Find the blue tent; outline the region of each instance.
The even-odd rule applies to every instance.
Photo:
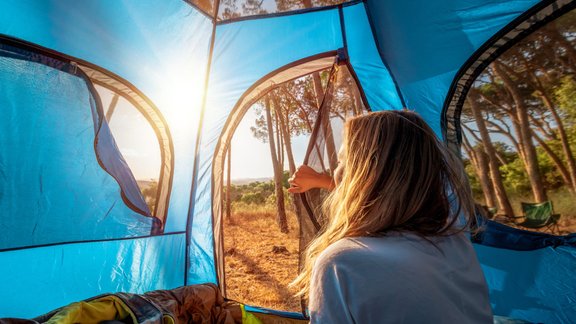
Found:
[[[421,114],[438,135],[456,148],[459,144],[461,111],[467,91],[480,72],[501,53],[544,24],[576,8],[576,2],[566,0],[304,1],[282,8],[269,0],[259,3],[265,10],[249,10],[251,1],[115,0],[4,0],[0,8],[0,317],[33,317],[69,303],[107,292],[122,291],[136,293],[208,282],[220,284],[223,272],[216,176],[221,169],[223,152],[221,145],[231,127],[255,101],[275,85],[332,66],[335,61],[344,62],[360,87],[365,105],[374,111],[410,108]],[[475,246],[489,286],[494,314],[535,322],[566,323],[576,320],[576,237],[546,235],[517,230],[491,222]],[[152,128],[159,147],[159,177],[155,208],[150,209],[130,166],[109,126],[115,121],[106,117],[115,99],[129,102]]]

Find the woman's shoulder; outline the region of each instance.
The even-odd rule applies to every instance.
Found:
[[[472,247],[465,235],[461,233],[442,237],[424,238],[415,234],[394,232],[378,237],[356,237],[344,238],[332,244],[324,251],[319,255],[318,262],[326,264],[343,264],[350,263],[355,264],[363,260],[369,259],[402,263],[418,261],[420,256],[436,257],[443,254],[448,251],[463,249],[467,250]]]
[[[395,233],[379,237],[351,237],[343,238],[332,244],[325,250],[320,255],[318,259],[322,262],[335,263],[355,262],[359,258],[364,258],[374,254],[384,254],[388,251],[398,251],[398,244],[402,245],[410,238],[406,236]]]

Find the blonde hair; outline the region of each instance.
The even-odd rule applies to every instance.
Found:
[[[329,219],[327,223],[305,251],[303,267],[300,274],[292,284],[299,291],[298,295],[308,297],[311,275],[315,260],[328,246],[345,237],[370,236],[381,236],[392,230],[412,232],[424,237],[447,235],[463,230],[465,226],[453,226],[462,213],[470,220],[474,209],[469,187],[460,162],[435,135],[431,128],[415,113],[407,111],[388,111],[372,113],[346,121],[343,148],[345,153],[343,174],[340,182],[325,201],[323,208]]]

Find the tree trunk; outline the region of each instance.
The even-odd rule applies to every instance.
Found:
[[[289,170],[291,175],[295,173],[296,169],[291,143],[291,141],[289,125],[286,121],[287,116],[284,116],[276,93],[272,92],[271,94],[275,111],[279,119],[280,131],[281,129],[284,139],[284,148],[285,148],[288,161]]]
[[[569,187],[569,192],[575,193],[570,186],[570,182],[571,182],[569,173],[564,164],[558,155],[551,149],[547,143],[534,132],[533,131],[533,136],[542,148],[548,155],[556,166],[565,184]]]
[[[220,209],[220,217],[221,219],[225,219],[226,194],[225,190],[224,181],[224,174],[223,175],[220,179],[220,202],[222,207]],[[224,161],[223,168],[225,167],[226,161],[225,159]],[[226,151],[224,157],[226,157]],[[224,173],[224,169],[221,171]]]
[[[355,116],[362,115],[363,107],[362,101],[361,99],[361,95],[358,88],[357,88],[354,83],[351,87],[352,87],[353,105],[353,110],[352,108],[353,116]]]
[[[276,138],[277,142],[276,141],[277,147],[277,157],[279,161],[280,168],[283,172],[284,168],[284,140],[283,135],[280,129],[280,124],[278,114],[278,109],[275,104],[274,107],[274,114]]]
[[[491,179],[495,193],[496,198],[498,202],[498,206],[499,210],[509,217],[513,217],[514,215],[513,209],[508,198],[502,179],[497,161],[495,150],[492,144],[491,139],[484,121],[484,118],[476,102],[478,96],[475,89],[470,89],[469,94],[467,99],[478,127],[484,148],[488,157],[488,161]]]
[[[302,113],[302,117],[301,118],[305,121],[309,131],[311,134],[313,131],[313,126],[310,122],[310,120],[308,112],[305,107],[303,107],[299,101],[295,98],[293,94],[288,91],[285,87],[281,87],[281,88],[287,96],[291,98],[292,102],[297,106]],[[322,151],[318,144],[319,143],[314,143],[314,148],[317,152],[318,156],[321,157],[323,156]],[[319,158],[319,162],[323,172],[327,171],[322,158]]]
[[[112,117],[116,107],[119,99],[119,95],[116,93],[115,92],[110,103],[107,111],[105,117],[108,123],[110,123]]]
[[[328,160],[331,172],[335,170],[338,165],[338,160],[333,132],[332,126],[330,120],[330,109],[326,109],[325,113],[323,116],[323,121],[322,121],[324,133],[324,140],[326,144],[326,148],[328,157]]]
[[[231,215],[231,147],[232,149],[231,144],[229,144],[227,154],[227,174],[226,205],[226,217],[228,220],[232,220]]]
[[[485,200],[486,205],[491,208],[496,206],[496,199],[494,189],[491,183],[489,175],[489,164],[484,150],[482,145],[477,145],[476,149],[470,144],[464,133],[463,138],[464,145],[470,157],[473,166],[475,170],[479,180],[483,193]]]
[[[296,171],[296,166],[293,154],[290,136],[291,132],[289,123],[287,122],[288,116],[284,116],[284,114],[282,110],[276,93],[271,92],[271,94],[275,111],[279,119],[280,131],[281,129],[284,139],[284,146],[286,153],[290,175],[291,177]],[[292,194],[292,200],[295,213],[300,223],[301,222],[302,212],[302,208],[300,200],[297,196],[299,194]]]
[[[570,176],[571,187],[573,192],[576,192],[576,160],[571,149],[569,139],[565,129],[564,124],[549,96],[544,92],[544,89],[540,89],[541,96],[546,106],[551,113],[555,122],[556,122],[558,134],[560,138],[564,155],[566,159]]]
[[[281,232],[284,233],[288,233],[288,229],[286,213],[284,203],[284,195],[282,182],[283,173],[280,167],[278,159],[276,155],[276,148],[274,136],[274,128],[272,124],[271,107],[272,106],[270,96],[267,96],[265,102],[266,118],[270,149],[274,172],[274,176],[277,210],[277,223]]]
[[[498,62],[494,62],[492,65],[497,76],[502,80],[505,87],[511,95],[516,107],[516,113],[520,127],[520,135],[522,140],[526,169],[531,186],[534,199],[536,203],[544,202],[548,200],[543,181],[540,173],[537,155],[535,147],[532,141],[532,136],[528,112],[521,94],[515,84]]]
[[[564,123],[557,110],[553,101],[547,91],[544,85],[541,81],[536,72],[536,68],[525,60],[526,67],[532,78],[534,87],[538,90],[538,94],[544,104],[550,112],[557,126],[557,130],[561,143],[564,155],[566,159],[568,166],[570,182],[566,184],[571,188],[572,192],[576,193],[576,160],[571,149],[568,136],[564,127]],[[560,37],[565,41],[566,41],[558,31],[554,23],[551,23],[548,28],[552,29]],[[571,48],[573,55],[576,55],[573,48]]]

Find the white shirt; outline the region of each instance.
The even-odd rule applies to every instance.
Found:
[[[473,247],[466,235],[461,233],[445,237],[429,238],[434,242],[435,246],[415,234],[392,232],[383,237],[366,237],[342,239],[328,247],[318,258],[313,269],[311,284],[309,308],[312,323],[493,323],[487,286]]]

